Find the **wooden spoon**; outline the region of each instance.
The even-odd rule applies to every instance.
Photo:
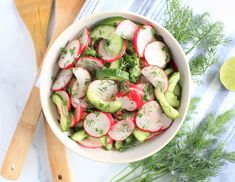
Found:
[[[37,87],[32,88],[33,93],[31,93],[16,129],[16,130],[12,139],[1,170],[1,175],[9,179],[17,179],[19,176],[23,167],[24,161],[26,157],[37,123],[41,110],[40,102],[39,97],[39,91]],[[29,1],[27,0],[16,0],[16,5],[30,32],[35,46],[37,58],[37,65],[40,65],[46,46],[45,39],[46,41],[46,32],[48,20],[46,21],[45,15],[47,14],[49,19],[51,4],[51,0],[42,0],[44,1],[36,0]],[[51,168],[54,181],[71,181],[66,155],[64,147],[57,139],[50,130],[50,128],[45,121],[45,125],[48,147],[48,154]],[[81,7],[84,1],[70,0],[71,1],[61,0],[56,0],[55,15],[55,29],[53,35],[51,39],[50,46],[56,38],[67,26],[71,24],[78,11]],[[21,151],[21,153],[16,155],[16,151]],[[45,11],[46,13],[42,13]]]

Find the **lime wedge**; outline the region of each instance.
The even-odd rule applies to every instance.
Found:
[[[220,70],[220,78],[221,82],[225,88],[231,91],[235,91],[235,57],[230,57],[232,58],[227,59],[221,67]]]

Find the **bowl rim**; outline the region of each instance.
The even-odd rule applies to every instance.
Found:
[[[80,21],[84,21],[88,20],[92,18],[96,19],[96,16],[103,16],[107,18],[109,17],[130,15],[144,20],[145,21],[155,25],[159,27],[163,30],[164,30],[168,37],[173,41],[176,46],[177,44],[177,49],[183,57],[186,64],[186,71],[185,69],[186,76],[185,76],[188,80],[188,91],[185,106],[185,110],[179,123],[174,133],[163,142],[159,148],[153,149],[151,153],[150,151],[148,154],[143,155],[140,157],[136,157],[135,159],[125,160],[105,160],[97,157],[95,158],[89,155],[84,154],[77,151],[66,142],[61,134],[62,133],[57,132],[56,129],[48,119],[49,112],[47,112],[44,105],[46,104],[44,101],[45,99],[41,91],[42,88],[40,83],[40,99],[42,104],[42,108],[46,119],[48,124],[49,124],[50,128],[58,139],[68,148],[72,151],[81,156],[92,160],[101,162],[110,163],[126,163],[138,161],[146,158],[154,154],[159,151],[167,145],[175,136],[178,132],[184,122],[189,106],[190,100],[192,83],[191,82],[191,74],[188,62],[185,54],[180,44],[179,43],[170,32],[161,25],[153,20],[149,18],[139,14],[131,12],[125,11],[104,11],[102,12],[97,12],[90,15],[82,18],[77,21],[75,21],[62,32],[59,35],[53,43],[47,52],[47,53],[44,58],[46,60],[48,52],[50,52],[51,48],[57,41],[61,36],[75,25],[80,23]],[[41,72],[43,72],[43,69],[45,64],[43,63]],[[121,15],[116,15],[119,14]]]

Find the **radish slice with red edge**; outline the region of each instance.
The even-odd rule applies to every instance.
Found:
[[[138,27],[135,23],[129,20],[124,20],[122,21],[117,25],[116,30],[116,34],[124,38],[124,39],[131,40],[133,39],[135,32]]]
[[[124,54],[126,50],[126,44],[125,40],[123,43],[123,47],[119,54],[117,55],[112,55],[108,53],[105,49],[105,40],[101,40],[99,43],[98,48],[98,52],[100,56],[101,54],[101,59],[105,62],[113,62],[121,58]]]
[[[73,75],[72,70],[61,70],[58,75],[54,83],[53,82],[52,91],[59,91],[65,89],[69,83],[72,78]]]
[[[143,88],[143,93],[142,97],[144,102],[148,102],[149,101],[154,100],[154,91],[152,85],[149,83],[140,83],[136,85],[141,88],[142,90]]]
[[[81,43],[81,52],[84,52],[85,50],[88,46],[91,40],[89,30],[86,28],[85,27],[81,34],[79,38],[79,42]]]
[[[89,85],[91,81],[91,77],[88,71],[82,68],[76,67],[74,69],[73,67],[73,72],[75,76],[77,79],[77,81],[75,81],[72,87],[71,91],[71,95],[73,98],[73,100],[76,100],[78,97],[78,99],[83,97],[87,94],[86,93],[88,86]]]
[[[163,69],[170,60],[170,55],[168,47],[162,42],[160,41],[155,41],[150,43],[146,46],[144,53],[145,60],[147,61],[149,65],[153,65],[157,66]]]
[[[67,105],[68,113],[70,111],[71,107],[71,99],[69,95],[68,95],[66,91],[57,91],[56,93],[60,95],[62,97],[63,101],[66,101]]]
[[[162,130],[165,130],[169,128],[173,122],[173,120],[165,115],[165,114],[162,113],[160,120],[162,123],[162,127],[163,125]]]
[[[79,142],[78,143],[84,147],[89,148],[93,148],[93,149],[97,148],[101,148],[103,145],[101,142],[100,138],[96,138],[91,136],[87,136],[89,137],[82,140]]]
[[[137,91],[142,97],[144,95],[144,91],[143,87],[140,87],[139,84],[133,84],[129,86],[129,90],[134,90]]]
[[[89,71],[90,72],[92,72],[96,70],[102,69],[104,66],[104,65],[103,61],[97,58],[89,56],[87,56],[79,58],[76,64],[76,66],[81,67]]]
[[[147,45],[151,42],[155,40],[153,32],[155,31],[153,27],[149,25],[144,25],[140,27],[136,30],[133,40],[134,46],[134,48],[135,50],[140,57],[144,57],[144,51]]]
[[[137,127],[141,130],[151,132],[156,132],[161,130],[163,126],[161,121],[160,120],[161,114],[162,116],[162,111],[160,105],[155,101],[150,101],[146,103],[145,103],[140,109],[135,119]]]
[[[114,82],[116,81],[110,80],[95,80],[89,85],[89,89],[92,90],[93,93],[96,93],[97,97],[103,100],[108,101],[114,100],[116,95],[118,92],[118,85]]]
[[[110,129],[111,125],[111,121],[110,119],[105,113],[101,112],[93,112],[95,113],[90,113],[85,117],[83,125],[86,132],[91,136],[96,137],[100,137],[107,134]]]
[[[123,95],[119,93],[116,97],[116,101],[117,100],[122,102],[122,109],[124,109],[128,111],[133,111],[137,109],[137,103],[134,101],[130,99],[128,95]]]
[[[114,125],[111,128],[111,129],[108,134],[113,140],[118,141],[122,141],[124,140],[130,136],[134,130],[135,126],[133,121],[129,119],[124,119],[126,120],[122,120],[118,122]]]
[[[71,126],[69,127],[73,127],[82,119],[84,111],[84,110],[82,106],[78,105],[75,110],[74,113],[74,121],[76,122],[71,123]]]
[[[107,144],[112,144],[113,143],[113,139],[108,135],[107,136]]]
[[[138,109],[143,105],[143,101],[142,96],[139,92],[140,91],[134,90],[130,90],[128,94],[128,98],[129,96],[130,100],[135,101],[137,105],[137,109]]]
[[[159,88],[163,93],[166,92],[166,91],[168,87],[168,78],[165,72],[160,68],[156,66],[146,66],[148,67],[144,67],[141,71],[142,73],[145,77],[155,88]]]
[[[58,64],[61,69],[68,69],[73,67],[74,65],[75,60],[80,56],[81,50],[81,45],[79,41],[75,39],[76,40],[73,40],[69,42],[68,43],[65,48],[62,49],[61,54],[59,59]]]

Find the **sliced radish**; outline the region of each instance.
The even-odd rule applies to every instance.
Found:
[[[162,123],[162,127],[163,125],[162,130],[164,130],[168,129],[171,125],[173,121],[172,119],[167,117],[166,115],[162,113],[160,120]]]
[[[157,66],[163,69],[170,60],[170,55],[168,47],[162,42],[160,41],[155,41],[150,43],[146,46],[144,54],[145,58],[149,65],[153,65]]]
[[[137,28],[137,29],[134,36],[133,41],[135,50],[138,54],[140,57],[144,57],[144,51],[146,46],[151,42],[155,40],[153,32],[154,32],[154,28],[152,26],[148,25],[144,25],[141,27]]]
[[[112,54],[107,52],[105,49],[105,40],[101,40],[99,43],[98,47],[98,51],[99,55],[101,55],[102,60],[104,60],[104,62],[113,62],[121,58],[124,54],[126,50],[126,44],[125,40],[123,43],[123,47],[119,54],[117,55],[112,55]]]
[[[91,79],[90,75],[88,71],[82,68],[76,67],[74,69],[73,67],[73,72],[75,76],[77,79],[77,81],[75,81],[72,87],[71,91],[71,95],[73,99],[73,101],[77,102],[76,100],[85,96],[86,94],[87,89],[89,84],[90,84],[91,80]]]
[[[71,99],[69,95],[68,95],[66,91],[57,91],[56,93],[60,95],[65,102],[66,100],[67,106],[68,111],[70,111],[71,107]]]
[[[124,109],[128,111],[133,111],[137,109],[137,103],[134,101],[130,99],[128,95],[123,95],[119,93],[116,98],[116,100],[121,101],[122,103],[122,109]]]
[[[108,80],[97,80],[93,81],[89,86],[89,89],[92,90],[93,93],[96,93],[97,97],[103,100],[108,101],[114,100],[116,95],[118,91],[118,87],[116,83],[114,82],[116,81]]]
[[[81,67],[89,71],[90,72],[92,72],[96,70],[101,69],[104,67],[103,61],[97,58],[88,56],[83,57],[79,58],[76,64],[76,66]]]
[[[73,67],[75,60],[80,56],[81,50],[81,45],[79,41],[77,40],[73,40],[69,42],[66,46],[61,53],[60,58],[58,64],[61,69],[68,69],[72,67]]]
[[[76,126],[75,125],[79,122],[77,122],[75,117],[72,113],[70,116],[71,116],[71,122],[70,127]]]
[[[128,98],[129,96],[130,100],[135,101],[137,105],[137,109],[138,109],[143,105],[143,101],[142,96],[138,90],[130,90],[128,94]]]
[[[143,87],[138,84],[133,84],[129,86],[129,90],[134,90],[137,91],[142,97],[144,95],[144,91]]]
[[[110,119],[105,113],[101,112],[94,112],[89,114],[85,117],[83,125],[86,132],[90,135],[94,137],[100,137],[106,134],[107,134],[110,129],[111,125],[111,121]]]
[[[145,58],[143,57],[142,57],[140,62],[140,66],[141,68],[149,65]]]
[[[74,113],[74,121],[76,121],[72,123],[70,127],[73,127],[82,119],[84,111],[83,107],[80,105],[78,105],[75,110]]]
[[[79,142],[78,143],[83,146],[87,148],[99,148],[103,146],[103,144],[101,142],[100,138],[94,138],[96,137],[89,136],[89,137],[84,139]]]
[[[150,101],[146,103],[145,103],[138,112],[138,113],[135,119],[137,127],[143,131],[156,132],[162,129],[163,126],[161,121],[160,120],[161,114],[162,116],[162,111],[160,105],[155,101]]]
[[[168,78],[165,72],[160,68],[156,66],[148,66],[144,68],[143,68],[141,72],[142,72],[142,73],[146,78],[155,88],[159,88],[162,92],[166,92],[166,91],[168,87]]]
[[[61,70],[58,75],[52,87],[52,91],[59,91],[65,89],[66,87],[69,83],[72,78],[73,75],[72,70]]]
[[[91,40],[89,30],[87,28],[83,28],[85,29],[82,31],[80,38],[79,36],[79,41],[81,44],[81,52],[84,52],[85,50],[88,46]]]
[[[113,139],[108,135],[107,136],[107,144],[112,144],[113,143]]]
[[[120,121],[116,123],[116,124],[111,127],[111,129],[108,134],[113,140],[118,141],[122,141],[124,140],[131,135],[134,130],[135,126],[132,120],[128,119],[127,119]]]
[[[141,88],[143,90],[143,94],[142,97],[144,102],[145,102],[149,101],[154,100],[154,93],[152,85],[149,83],[140,83],[136,85]]]
[[[118,24],[116,28],[116,32],[118,35],[123,37],[124,39],[131,40],[133,39],[135,32],[138,27],[136,24],[129,20],[124,20],[122,21]]]
[[[105,115],[106,113],[106,115],[109,119],[111,123],[111,126],[115,124],[115,122],[113,118],[112,114],[104,112]]]
[[[78,106],[76,105],[81,105],[84,109],[88,108],[92,108],[93,107],[88,101],[86,97],[84,97],[80,99],[76,97],[71,97],[71,102],[73,107],[75,108]]]

